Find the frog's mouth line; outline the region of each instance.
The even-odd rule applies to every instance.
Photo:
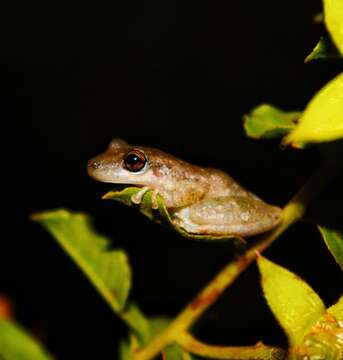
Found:
[[[110,188],[110,190],[119,191],[123,190],[130,187],[137,188],[142,188],[143,186],[144,185],[132,184],[122,184],[106,183],[106,186]]]
[[[115,183],[103,182],[103,188],[104,194],[106,194],[110,192],[119,192],[123,191],[128,188],[136,188],[140,189],[144,187],[144,185],[136,184],[123,184]]]

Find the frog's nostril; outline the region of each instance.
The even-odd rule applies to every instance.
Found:
[[[104,164],[103,160],[98,158],[93,158],[89,160],[87,166],[87,173],[93,178],[97,180],[101,175],[103,166]]]

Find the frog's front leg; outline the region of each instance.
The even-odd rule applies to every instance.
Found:
[[[152,209],[158,209],[158,204],[157,197],[159,193],[157,189],[153,189],[153,190],[149,187],[143,187],[137,192],[135,194],[131,196],[131,201],[135,204],[139,205],[142,201],[143,197],[148,191],[152,190],[152,195],[151,199]]]
[[[279,222],[281,218],[281,210],[277,207],[267,204],[251,195],[245,196],[227,196],[211,198],[206,198],[194,204],[178,209],[173,212],[174,223],[190,233],[199,234],[205,234],[221,236],[228,235],[236,235],[242,237],[252,236],[269,230],[275,227]]]

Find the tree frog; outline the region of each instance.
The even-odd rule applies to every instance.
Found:
[[[196,234],[204,234],[217,236],[234,235],[245,237],[256,235],[272,229],[281,221],[281,209],[266,203],[245,189],[226,173],[220,170],[193,165],[160,150],[141,146],[133,146],[120,139],[116,138],[111,141],[106,151],[92,159],[88,163],[88,172],[91,177],[102,182],[118,184],[128,184],[142,188],[131,199],[133,203],[139,204],[147,191],[152,191],[152,208],[158,208],[157,199],[158,194],[162,197],[175,225],[179,226],[189,233]]]

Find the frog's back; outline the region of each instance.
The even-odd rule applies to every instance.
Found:
[[[209,185],[209,190],[207,194],[208,197],[221,196],[246,196],[250,193],[246,190],[239,184],[230,176],[222,170],[211,168],[207,168],[207,176]]]

